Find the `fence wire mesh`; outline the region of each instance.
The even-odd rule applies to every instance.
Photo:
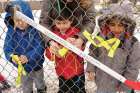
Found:
[[[9,4],[7,12],[13,13],[9,16],[5,12],[1,13],[0,18],[0,83],[0,93],[32,93],[32,89],[28,89],[33,86],[33,93],[96,93],[102,93],[96,89],[102,89],[103,93],[115,93],[115,92],[106,91],[109,90],[116,91],[115,85],[117,81],[108,75],[104,73],[100,70],[89,64],[81,59],[73,53],[69,52],[60,59],[58,53],[58,49],[62,49],[63,47],[57,43],[57,50],[53,50],[50,46],[50,38],[46,38],[45,35],[40,35],[40,33],[32,27],[25,28],[28,25],[21,20],[14,18],[14,13],[14,12],[9,9],[13,9],[14,6],[10,5]],[[140,4],[139,0],[44,0],[41,6],[44,6],[36,10],[32,10],[28,7],[22,3],[17,4],[18,10],[22,11],[26,15],[31,18],[35,17],[34,18],[35,22],[39,23],[52,31],[63,38],[69,40],[66,38],[71,37],[75,39],[73,40],[78,40],[83,37],[81,33],[69,35],[65,34],[63,30],[67,29],[67,22],[72,22],[71,25],[73,30],[69,29],[65,31],[76,31],[80,28],[81,31],[86,31],[82,29],[85,29],[90,32],[94,33],[96,26],[96,17],[100,14],[101,16],[98,21],[98,24],[102,33],[97,33],[104,41],[111,39],[116,36],[122,42],[115,48],[119,48],[117,50],[113,49],[116,52],[109,55],[110,51],[102,44],[100,48],[92,44],[89,48],[89,43],[80,46],[85,47],[85,53],[89,53],[103,63],[119,73],[125,75],[123,72],[128,71],[128,73],[126,73],[126,78],[132,79],[136,78],[137,74],[136,68],[140,68],[139,63],[140,59],[133,59],[136,57],[139,58],[139,52],[137,53],[135,49],[136,54],[132,54],[133,58],[128,58],[129,52],[131,57],[130,50],[133,50],[132,42],[133,43],[137,42],[136,39],[132,40],[126,40],[126,38],[132,38],[132,34],[140,41],[140,35],[139,31],[140,27]],[[19,69],[15,65],[13,55],[17,55],[24,67],[26,72],[27,72],[27,76],[21,76],[23,86],[17,87],[16,81],[19,73]],[[107,42],[110,47],[116,44],[117,40],[112,43]],[[92,73],[90,73],[90,77],[88,72],[92,72],[94,72],[96,78],[92,79]],[[119,90],[118,88],[116,93],[133,93],[131,90],[128,92],[118,92]],[[95,37],[95,41],[99,41],[96,43],[98,44],[102,43],[99,39]],[[114,31],[122,31],[120,36],[113,33],[120,33]],[[78,44],[71,42],[71,43],[79,48],[79,41]],[[5,7],[1,1],[0,2],[1,8]],[[43,68],[44,77],[40,69]],[[113,30],[115,29],[114,25],[118,27],[117,30]],[[47,89],[46,92],[42,90],[45,89],[46,85]],[[127,4],[128,6],[123,7],[121,6]],[[120,6],[114,6],[114,4],[118,4]],[[43,83],[42,79],[44,79],[45,85]],[[31,84],[33,79],[34,82],[33,85]],[[140,93],[140,91],[135,91],[136,93]],[[125,61],[129,59],[131,62]],[[87,40],[84,36],[84,40],[87,41]],[[51,50],[54,53],[50,53]],[[132,63],[130,63],[134,60],[136,60]],[[74,72],[75,76],[70,76],[74,74]],[[113,8],[109,6],[113,6],[114,10]],[[44,42],[47,44],[42,44]],[[85,81],[83,80],[85,76]],[[32,11],[32,14],[29,13]],[[79,73],[77,70],[78,67]],[[76,82],[80,82],[79,84]],[[138,77],[139,81],[139,75]]]

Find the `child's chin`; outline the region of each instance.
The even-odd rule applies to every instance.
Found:
[[[25,29],[26,28],[22,28],[20,27],[19,29],[24,31]]]

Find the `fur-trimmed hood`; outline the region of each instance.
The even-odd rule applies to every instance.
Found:
[[[131,35],[133,35],[134,30],[136,26],[136,23],[133,19],[133,9],[131,4],[113,4],[111,5],[107,8],[103,9],[100,11],[102,15],[99,19],[98,21],[99,25],[99,27],[102,29],[106,24],[107,26],[108,21],[110,21],[111,19],[118,18],[116,19],[121,20],[122,23],[125,27],[125,31],[129,33]]]

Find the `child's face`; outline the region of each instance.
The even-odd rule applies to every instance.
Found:
[[[123,24],[118,20],[112,20],[109,24],[109,28],[111,31],[112,32],[116,35],[118,35],[125,31],[125,28]]]
[[[28,24],[23,21],[18,19],[19,20],[14,21],[16,22],[16,25],[15,26],[20,29],[24,31],[28,26]]]
[[[65,32],[66,31],[71,27],[71,23],[73,23],[69,20],[60,20],[62,21],[58,20],[55,20],[55,24],[57,28],[61,31]]]

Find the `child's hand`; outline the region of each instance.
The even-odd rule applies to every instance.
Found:
[[[57,47],[58,46],[58,42],[57,44],[56,42],[52,40],[52,41],[49,42],[51,47]]]
[[[75,40],[74,44],[77,48],[81,49],[81,48],[83,44],[83,40],[80,38],[79,38]]]
[[[95,77],[94,72],[88,72],[87,75],[89,81],[91,81],[95,79]]]
[[[24,64],[28,62],[28,58],[24,55],[20,55],[19,60],[20,58],[21,63]]]
[[[59,45],[55,42],[54,41],[50,41],[50,52],[56,55],[58,54],[58,50],[60,49],[60,45]]]
[[[65,40],[72,44],[74,44],[74,43],[76,39],[71,37],[69,38],[68,38]]]
[[[80,50],[83,44],[83,40],[80,38],[77,39],[73,38],[67,38],[66,40],[78,48],[80,48]]]

